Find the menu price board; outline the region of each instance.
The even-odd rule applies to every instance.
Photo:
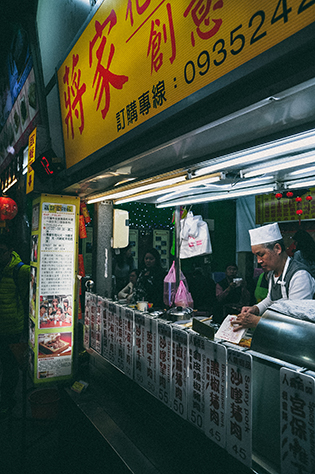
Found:
[[[227,408],[226,412],[227,420],[227,440],[226,447],[228,452],[244,464],[251,468],[252,460],[252,356],[243,352],[227,348],[228,369],[227,388]]]
[[[148,314],[144,314],[138,311],[135,311],[135,343],[134,352],[134,379],[136,382],[155,396],[158,397],[158,381],[157,358],[157,321]]]
[[[172,354],[172,330],[170,324],[162,320],[157,319],[157,353],[158,375],[158,396],[159,400],[169,407],[171,402],[171,388]]]
[[[172,324],[172,371],[171,406],[174,412],[183,418],[187,420],[187,386],[188,364],[188,335],[186,331],[178,327],[174,324]]]
[[[90,345],[96,352],[101,353],[101,329],[100,308],[98,302],[98,297],[94,294],[90,299],[90,333],[91,331],[90,340]]]
[[[133,355],[134,355],[133,351],[134,343],[134,311],[126,307],[123,307],[122,310],[123,337],[124,347],[124,373],[133,380],[133,366],[134,360]]]
[[[226,359],[227,357],[227,350],[225,346],[209,340],[206,340],[205,345],[206,359],[205,376],[206,380],[205,387],[205,434],[214,442],[225,449],[226,441],[226,387],[227,365]]]
[[[282,367],[280,370],[280,399],[281,447],[281,473],[300,474],[298,473],[310,474],[315,472],[315,423],[314,419],[315,405],[315,381],[313,377],[287,368]]]
[[[205,385],[206,381],[205,377],[206,363],[206,339],[198,334],[194,331],[188,329],[189,339],[189,366],[188,389],[188,420],[200,430],[204,431],[205,423]]]
[[[84,331],[83,342],[85,349],[89,349],[90,347],[90,342],[91,314],[91,301],[94,296],[91,293],[87,292],[85,294],[85,305],[84,326]]]
[[[78,246],[77,239],[79,204],[79,198],[68,196],[42,195],[33,201],[31,264],[30,300],[30,323],[31,349],[34,354],[32,368],[35,383],[39,383],[52,378],[61,379],[70,377],[72,370],[72,356],[74,316],[76,308],[76,299],[75,280]]]

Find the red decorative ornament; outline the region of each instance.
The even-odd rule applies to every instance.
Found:
[[[277,193],[276,195],[275,193],[275,198],[279,200],[282,198],[282,194],[281,193]]]
[[[1,198],[0,196],[0,220],[9,220],[13,219],[16,215],[18,211],[18,208],[16,202],[12,199],[11,198],[2,196]]]
[[[293,196],[293,192],[290,191],[286,193],[286,195],[288,198],[292,198]]]
[[[296,209],[296,213],[299,217],[299,225],[301,225],[301,217],[303,213],[303,210],[302,209],[298,209],[297,211]]]
[[[298,197],[295,198],[295,200],[297,203],[301,203],[302,202],[302,198],[298,196]]]
[[[306,196],[306,200],[310,202],[311,200],[312,202],[312,198],[313,199],[311,195],[307,195],[309,196]]]

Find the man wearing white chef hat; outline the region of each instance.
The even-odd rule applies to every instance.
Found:
[[[274,223],[250,230],[249,230],[252,252],[257,258],[257,263],[260,264],[264,272],[270,272],[268,294],[266,298],[259,303],[251,307],[245,306],[232,324],[235,324],[234,332],[242,328],[256,327],[260,319],[260,317],[273,302],[282,299],[298,300],[305,299],[312,299],[315,292],[315,281],[304,265],[287,256],[281,233],[277,223]]]

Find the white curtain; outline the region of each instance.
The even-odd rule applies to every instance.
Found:
[[[242,197],[237,199],[236,204],[236,252],[251,251],[250,241],[249,234],[248,230],[256,227],[255,222],[255,196],[251,196],[247,197]]]

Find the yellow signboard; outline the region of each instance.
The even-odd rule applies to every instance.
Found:
[[[207,85],[284,40],[313,22],[315,14],[315,2],[311,0],[270,0],[263,3],[259,0],[185,0],[168,1],[164,0],[106,0],[100,6],[58,71],[58,79],[67,166],[69,168],[92,153]]]
[[[33,191],[34,187],[34,171],[31,167],[31,164],[35,161],[36,141],[36,127],[30,135],[29,134],[28,155],[28,164],[27,175],[26,190],[26,194],[27,194]]]

